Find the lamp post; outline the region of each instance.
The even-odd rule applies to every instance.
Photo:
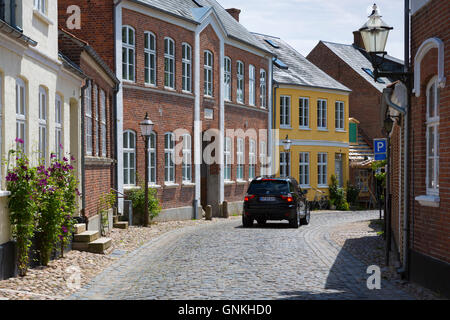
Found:
[[[284,149],[285,151],[289,151],[292,144],[292,141],[288,138],[288,134],[284,140],[282,140],[282,145],[283,143]]]
[[[148,201],[148,182],[149,178],[148,153],[150,134],[151,135],[154,124],[148,117],[148,113],[146,113],[145,119],[139,124],[140,126],[142,138],[144,139],[145,145],[145,194],[144,217],[144,226],[147,227],[149,222]]]
[[[404,214],[403,231],[404,235],[403,248],[403,266],[398,271],[408,278],[409,266],[409,253],[408,249],[409,235],[409,216],[408,218],[410,204],[409,197],[409,185],[410,175],[409,171],[410,151],[409,139],[411,123],[409,113],[411,102],[412,89],[411,80],[413,76],[410,66],[410,53],[409,49],[410,43],[410,21],[409,16],[410,4],[410,0],[404,0],[404,72],[388,72],[381,70],[386,55],[385,48],[389,32],[394,28],[388,26],[381,18],[376,4],[374,4],[372,13],[369,17],[369,19],[359,30],[364,43],[365,49],[369,53],[374,70],[374,78],[376,82],[379,77],[386,77],[399,80],[407,87],[407,101],[404,113],[404,182],[404,195],[403,199],[404,203]],[[386,247],[388,253],[391,239],[390,228],[390,210],[388,210],[386,220],[387,224]],[[385,125],[386,129],[392,129],[392,120],[385,119]],[[386,260],[388,261],[389,257],[387,253]],[[392,168],[388,165],[388,171]],[[390,199],[390,194],[387,195]]]

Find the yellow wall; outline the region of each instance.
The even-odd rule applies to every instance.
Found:
[[[349,164],[348,160],[349,148],[349,125],[348,121],[349,115],[349,98],[348,93],[338,91],[300,87],[279,86],[281,87],[276,89],[276,129],[279,129],[278,152],[285,152],[282,142],[288,134],[289,139],[293,142],[290,149],[291,157],[291,166],[290,175],[299,181],[299,152],[309,152],[310,158],[309,164],[310,166],[310,188],[308,188],[308,199],[312,200],[317,192],[313,189],[315,188],[328,193],[327,188],[319,188],[317,184],[318,180],[317,167],[317,154],[320,152],[327,153],[327,175],[328,185],[331,181],[331,175],[335,173],[335,154],[339,153],[343,155],[343,184],[345,186],[349,178]],[[290,129],[280,129],[280,96],[290,96],[291,100],[290,119],[291,124]],[[299,129],[299,98],[309,98],[309,130]],[[317,99],[322,99],[327,100],[327,131],[317,130]],[[335,128],[335,101],[340,101],[344,102],[344,131],[338,131]],[[276,157],[276,167],[277,175],[279,175],[279,157]],[[308,145],[295,145],[297,144],[310,144]]]

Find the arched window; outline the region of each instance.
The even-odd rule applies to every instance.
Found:
[[[242,103],[244,103],[244,64],[240,61],[238,61],[237,64],[237,102]]]
[[[192,90],[192,57],[192,50],[190,45],[186,43],[183,43],[182,46],[182,90],[184,91],[191,92]]]
[[[150,32],[145,32],[144,39],[145,37],[145,45],[144,49],[145,57],[145,83],[153,85],[156,85],[156,38],[154,34]]]
[[[185,134],[184,136],[183,134],[183,147],[182,151],[183,155],[182,170],[182,178],[183,182],[191,182],[192,178],[192,152],[191,150],[192,146],[191,141],[191,137],[189,134]]]
[[[213,56],[211,52],[209,51],[204,51],[204,94],[207,96],[213,96]]]
[[[427,103],[426,125],[427,127],[426,137],[427,145],[427,160],[426,166],[427,168],[426,177],[427,195],[439,195],[439,122],[440,118],[439,114],[440,92],[438,84],[438,78],[434,77],[428,84],[426,93]]]
[[[128,130],[123,133],[123,167],[124,185],[135,185],[136,181],[135,179],[136,175],[136,136],[134,132],[130,130]]]
[[[225,89],[224,92],[225,96],[225,100],[230,101],[231,101],[232,97],[231,91],[232,89],[231,83],[232,75],[231,64],[231,60],[229,57],[225,57],[224,60],[224,85]]]
[[[252,65],[250,65],[249,68],[249,105],[255,106],[255,67]]]
[[[165,74],[165,81],[164,83],[165,87],[171,88],[175,88],[175,45],[173,40],[169,38],[165,38],[164,43],[164,50],[165,54],[164,55],[165,62],[164,66]]]
[[[155,132],[152,132],[150,136],[149,143],[149,150],[148,148],[149,156],[149,183],[154,184],[156,184],[156,146],[157,136]]]
[[[122,65],[123,69],[122,71],[124,80],[135,81],[135,31],[132,27],[128,26],[122,26]]]
[[[175,183],[175,170],[174,157],[175,153],[174,142],[174,137],[173,133],[166,133],[165,136],[165,182],[168,183]]]
[[[266,71],[263,69],[261,69],[260,72],[260,104],[261,108],[267,108],[267,78]]]
[[[27,143],[26,136],[26,104],[27,106],[26,97],[26,88],[25,84],[23,80],[19,78],[20,79],[16,79],[16,146],[17,150],[22,150],[22,152],[25,152]]]
[[[56,155],[58,160],[62,160],[63,134],[63,104],[62,99],[57,93],[55,100],[55,149]]]

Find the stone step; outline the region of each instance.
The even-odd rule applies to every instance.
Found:
[[[123,229],[127,229],[128,227],[128,222],[126,221],[120,221],[122,222],[117,222],[113,224],[113,227],[116,228]]]
[[[102,254],[105,251],[110,247],[111,247],[112,242],[111,238],[110,238],[103,237],[89,243],[88,251],[92,253],[98,253]]]
[[[114,224],[119,222],[119,216],[115,215],[114,217],[113,215],[113,222]]]
[[[84,231],[83,233],[77,234],[74,235],[74,242],[78,242],[89,243],[98,239],[100,236],[98,231]]]
[[[82,223],[80,224],[75,224],[74,227],[74,234],[79,234],[85,231],[86,231],[86,224]]]

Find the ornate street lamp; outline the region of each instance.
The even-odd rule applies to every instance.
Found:
[[[149,142],[150,136],[152,132],[154,124],[148,117],[148,113],[147,112],[145,118],[140,124],[141,134],[144,140],[145,144],[145,196],[144,219],[144,226],[147,227],[149,218],[148,207],[148,191],[149,169],[149,163],[148,154]]]
[[[284,149],[285,151],[289,151],[292,144],[292,141],[288,138],[288,134],[284,140],[282,140],[282,145],[283,143]]]

